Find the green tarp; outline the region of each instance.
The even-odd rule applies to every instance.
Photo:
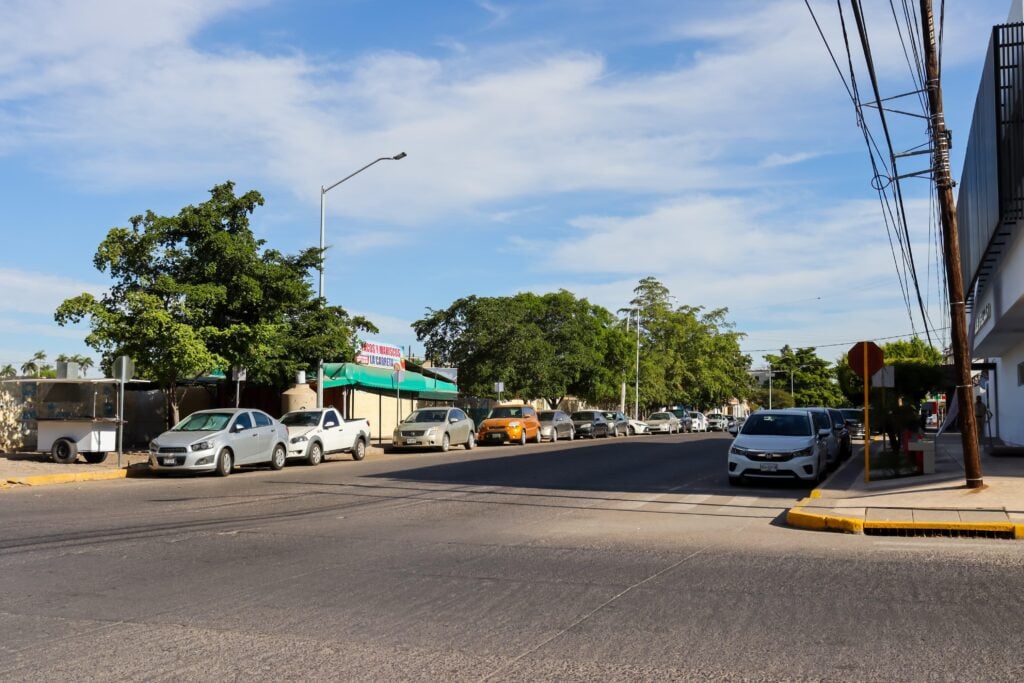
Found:
[[[393,371],[385,368],[370,367],[354,363],[325,363],[324,368],[325,379],[324,388],[352,386],[377,393],[392,394],[397,390],[392,376]],[[458,395],[457,385],[446,381],[428,377],[416,372],[404,371],[402,381],[397,388],[403,395],[430,400],[455,400]]]

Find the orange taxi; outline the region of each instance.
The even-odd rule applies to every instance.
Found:
[[[478,431],[477,440],[478,444],[498,444],[506,442],[524,444],[529,440],[540,443],[541,439],[541,427],[536,411],[530,406],[519,404],[504,404],[493,407],[486,418],[482,422]]]

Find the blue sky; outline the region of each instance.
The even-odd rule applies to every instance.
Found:
[[[252,223],[268,246],[291,252],[318,243],[319,190],[378,157],[407,152],[407,159],[379,164],[327,194],[327,299],[377,322],[383,341],[420,348],[408,323],[463,296],[567,289],[614,310],[626,304],[638,279],[652,274],[667,284],[679,303],[728,308],[753,357],[786,344],[817,347],[825,359],[841,356],[848,341],[906,334],[913,328],[899,288],[861,134],[847,96],[803,2],[566,0],[538,2],[465,2],[180,0],[124,1],[0,0],[0,183],[4,198],[0,221],[0,363],[22,364],[33,352],[86,353],[84,328],[58,328],[51,317],[60,300],[84,291],[102,292],[107,280],[92,265],[92,254],[109,229],[148,209],[169,214],[206,198],[209,187],[228,179],[266,196]],[[954,176],[958,178],[990,27],[1007,19],[1008,0],[947,1],[942,68],[947,120],[954,134]],[[909,181],[904,187],[923,294],[939,327],[942,316],[926,181]],[[888,3],[868,2],[867,22],[884,97],[913,88]],[[812,3],[833,48],[844,55],[835,3]],[[921,122],[894,123],[897,147],[909,148],[926,140]]]

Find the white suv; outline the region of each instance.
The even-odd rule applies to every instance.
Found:
[[[748,417],[730,447],[728,457],[728,476],[730,485],[739,485],[746,479],[784,479],[815,483],[821,481],[825,477],[827,465],[827,445],[822,433],[816,429],[812,415],[808,411],[790,410],[757,411]]]

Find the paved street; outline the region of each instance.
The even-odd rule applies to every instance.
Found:
[[[693,434],[393,455],[307,467],[238,472],[226,479],[200,477],[151,478],[0,492],[0,678],[7,680],[268,679],[341,680],[1020,680],[1024,673],[1019,647],[1024,579],[1019,546],[1011,541],[848,536],[793,530],[781,525],[785,509],[807,493],[808,488],[729,488],[723,469],[728,435]]]

